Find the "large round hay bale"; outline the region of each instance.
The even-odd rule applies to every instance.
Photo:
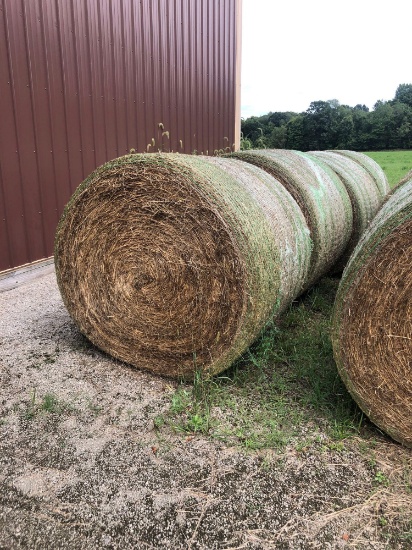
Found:
[[[333,152],[341,155],[345,157],[350,158],[359,164],[368,171],[373,178],[375,182],[377,188],[382,198],[385,198],[389,191],[390,187],[386,176],[384,172],[377,162],[367,155],[359,152],[347,150],[334,150]]]
[[[278,181],[265,171],[253,165],[228,158],[212,157],[203,157],[201,162],[207,162],[218,167],[228,175],[233,177],[244,189],[247,193],[251,194],[267,217],[269,223],[279,243],[279,267],[280,287],[277,302],[277,313],[281,312],[301,293],[307,282],[309,272],[312,249],[312,243],[308,226],[299,206],[289,193]],[[192,164],[197,162],[192,158],[188,158]]]
[[[332,324],[332,339],[335,357],[340,374],[348,389],[361,408],[375,424],[398,441],[412,447],[412,226],[412,178],[398,188],[383,206],[359,242],[343,274],[335,303]]]
[[[343,184],[334,171],[326,164],[322,160],[302,152],[290,150],[249,150],[233,153],[227,156],[251,163],[263,169],[280,181],[295,199],[302,211],[310,229],[313,245],[310,273],[305,288],[309,288],[314,282],[331,269],[342,254],[348,244],[352,231],[353,215],[349,196]]]
[[[411,169],[394,185],[389,194],[389,195],[393,194],[398,187],[398,186],[402,185],[412,179],[412,169]]]
[[[276,315],[299,293],[308,273],[311,245],[309,230],[297,204],[278,182],[263,171],[234,161],[182,155],[149,154],[126,156],[107,163],[93,172],[78,188],[64,211],[56,233],[55,258],[57,279],[65,305],[82,333],[98,347],[114,357],[141,368],[167,376],[192,378],[197,369],[211,375],[224,370],[252,343],[267,322]]]
[[[364,232],[376,214],[383,202],[383,197],[377,186],[375,181],[368,170],[348,156],[345,156],[332,151],[311,151],[310,155],[314,156],[322,160],[338,175],[345,187],[351,200],[353,215],[353,227],[351,237],[345,251],[333,269],[339,271],[343,269],[361,236]]]

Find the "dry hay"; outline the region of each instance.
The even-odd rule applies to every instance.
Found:
[[[370,173],[363,165],[356,162],[348,156],[341,155],[332,151],[311,151],[310,154],[324,161],[340,178],[345,186],[351,200],[353,215],[353,227],[351,237],[346,249],[336,265],[334,267],[334,271],[342,271],[360,238],[379,209],[383,201],[383,197]]]
[[[398,181],[394,187],[393,186],[387,198],[389,198],[389,195],[392,195],[398,187],[409,181],[411,178],[412,180],[412,169],[411,169],[403,176],[399,182]]]
[[[377,162],[367,155],[362,153],[348,150],[334,150],[333,152],[341,155],[345,157],[350,158],[359,164],[368,171],[373,178],[379,193],[380,193],[382,199],[384,199],[389,192],[390,188],[387,178],[384,172]]]
[[[56,233],[55,258],[58,283],[66,307],[82,333],[98,347],[113,356],[133,365],[167,376],[191,378],[198,369],[213,375],[225,369],[249,346],[269,320],[280,312],[300,291],[307,278],[311,248],[309,230],[298,206],[282,186],[262,170],[232,160],[169,154],[128,155],[107,163],[92,173],[78,188],[64,211]]]
[[[412,227],[412,179],[398,187],[381,209],[359,242],[344,272],[335,303],[332,327],[332,338],[335,357],[340,374],[350,392],[359,405],[375,424],[396,440],[408,446],[412,446]]]
[[[343,184],[334,171],[321,160],[305,153],[289,150],[248,150],[227,155],[242,160],[262,168],[277,179],[289,191],[301,208],[310,229],[313,242],[310,273],[305,288],[309,288],[319,277],[328,272],[341,256],[348,244],[352,231],[353,215],[349,196]]]

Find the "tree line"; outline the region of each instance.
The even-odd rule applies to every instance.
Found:
[[[304,113],[286,112],[271,112],[259,117],[253,116],[242,120],[241,125],[242,136],[241,149],[260,148],[276,148],[293,149],[303,151],[333,149],[347,149],[361,151],[400,149],[412,149],[412,84],[399,84],[393,100],[386,101],[378,100],[371,111],[364,105],[359,104],[354,107],[340,104],[338,100],[314,101]]]

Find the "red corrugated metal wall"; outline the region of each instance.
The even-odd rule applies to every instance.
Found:
[[[236,147],[238,143],[239,93],[239,66],[240,0],[0,0],[0,271],[52,255],[55,228],[63,208],[77,185],[97,166],[134,148],[137,152],[170,151],[211,154],[216,150]]]

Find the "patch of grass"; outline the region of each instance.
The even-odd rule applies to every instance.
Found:
[[[44,413],[58,415],[75,410],[71,405],[62,401],[53,393],[46,393],[39,401],[37,398],[36,389],[34,389],[26,406],[26,409],[24,415],[26,419],[30,420],[40,414]]]
[[[192,388],[190,389],[184,385],[179,386],[172,396],[170,409],[171,417],[178,419],[176,422],[172,421],[170,423],[174,430],[186,433],[199,433],[208,434],[212,425],[211,409],[216,381],[212,378],[206,378],[200,371],[196,371]]]
[[[274,448],[278,450],[294,440],[298,446],[305,439],[305,446],[316,444],[318,432],[326,433],[332,442],[339,442],[360,431],[365,421],[362,413],[349,395],[339,377],[334,360],[329,333],[331,312],[339,280],[332,278],[325,278],[304,296],[292,304],[279,321],[270,323],[259,339],[222,377],[206,378],[197,372],[193,385],[181,384],[171,397],[170,408],[158,423],[159,430],[168,427],[183,433],[201,433],[230,444],[240,445],[247,449]]]
[[[50,393],[46,393],[48,394],[45,394],[42,401],[40,405],[40,410],[52,414],[61,412],[62,407],[57,398],[54,394]]]
[[[103,407],[96,404],[90,399],[88,399],[87,402],[87,407],[91,413],[95,416],[97,416],[102,412],[103,408]]]
[[[387,176],[390,186],[392,187],[398,183],[412,167],[412,150],[401,150],[397,151],[382,151],[364,152],[379,164]]]

